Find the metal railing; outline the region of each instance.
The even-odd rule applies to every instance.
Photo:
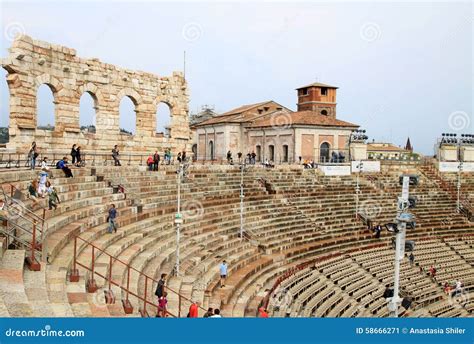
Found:
[[[154,283],[159,281],[151,277],[118,258],[113,256],[104,250],[79,236],[75,236],[74,241],[73,266],[69,276],[74,275],[78,276],[78,265],[91,273],[91,279],[94,280],[94,276],[98,276],[102,278],[108,286],[108,290],[111,292],[112,285],[119,287],[125,294],[124,304],[130,304],[129,297],[132,296],[138,299],[143,304],[139,312],[144,316],[148,316],[147,310],[147,306],[150,306],[158,308],[158,303],[150,300],[148,296],[149,287],[152,288]],[[130,279],[131,273],[137,273],[140,277],[144,278],[144,297],[130,290]],[[165,285],[164,290],[178,296],[178,314],[173,314],[166,309],[166,313],[172,317],[181,317],[181,310],[183,301],[193,303],[192,300],[182,295],[178,292]],[[78,241],[85,244],[84,250],[91,248],[91,262],[90,266],[78,261]],[[127,272],[127,276],[126,283],[113,280],[112,274],[114,262],[122,265]],[[108,269],[108,273],[103,274],[96,270],[95,261],[96,257],[96,253],[102,254],[106,256],[109,262]],[[207,310],[199,306],[197,307],[205,313]]]

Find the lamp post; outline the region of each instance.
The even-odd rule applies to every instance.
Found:
[[[398,306],[401,304],[402,300],[399,296],[400,282],[400,263],[404,256],[405,247],[406,227],[407,223],[413,221],[413,216],[407,212],[409,205],[408,196],[409,198],[409,176],[403,176],[403,183],[402,196],[398,200],[397,219],[396,217],[397,224],[395,246],[394,275],[394,288],[392,297],[388,299],[388,308],[392,317],[398,317]]]
[[[460,196],[461,188],[461,175],[463,168],[463,163],[464,162],[460,161],[458,166],[457,191],[457,210],[460,214],[461,210]]]
[[[244,189],[243,178],[245,167],[245,162],[242,162],[240,166],[241,173],[240,186],[240,235],[239,233],[241,241],[243,238],[244,227],[243,222],[243,213],[244,209],[243,205],[244,197]]]
[[[358,171],[358,173],[356,179],[356,208],[355,215],[356,219],[358,218],[359,210],[359,199],[360,189],[359,180],[359,176],[363,167],[363,162],[359,160],[359,164],[356,167]]]
[[[181,181],[183,174],[184,167],[181,163],[177,172],[177,211],[175,215],[176,233],[176,261],[175,270],[176,276],[179,276],[180,268],[180,226],[183,222],[181,211]]]

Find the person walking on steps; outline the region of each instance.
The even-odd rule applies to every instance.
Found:
[[[221,288],[225,287],[225,281],[227,277],[228,269],[227,263],[224,259],[223,261],[220,265],[219,270],[220,268],[220,286]]]
[[[117,211],[115,207],[115,204],[112,204],[108,211],[108,219],[107,217],[108,225],[108,233],[117,232],[117,225],[116,223]]]

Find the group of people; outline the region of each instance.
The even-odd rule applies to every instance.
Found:
[[[149,172],[150,171],[157,171],[159,170],[159,166],[162,160],[160,155],[157,150],[156,152],[155,150],[154,154],[150,154],[147,159],[147,164]],[[172,158],[171,149],[167,148],[164,153],[164,164],[170,165],[171,163]],[[179,163],[181,163],[187,161],[186,151],[182,150],[184,151],[178,153],[176,159]]]
[[[38,203],[40,199],[44,198],[48,198],[48,206],[49,210],[56,209],[59,203],[61,203],[56,189],[51,183],[49,179],[51,177],[48,172],[49,168],[47,166],[47,160],[46,156],[43,160],[42,165],[45,164],[39,173],[38,177],[31,181],[28,187],[28,197],[32,200],[34,204]]]
[[[459,280],[455,280],[451,282],[446,281],[444,285],[444,292],[449,296],[458,296],[462,294],[463,287],[463,283]]]

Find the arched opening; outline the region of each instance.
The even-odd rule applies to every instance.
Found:
[[[3,78],[0,82],[0,145],[7,143],[9,140],[8,125],[9,127],[9,90],[8,85],[6,80],[8,72],[2,68],[0,68],[1,72],[0,73],[0,78]]]
[[[289,152],[288,145],[283,145],[283,149],[281,150],[283,150],[282,155],[283,153],[283,162],[288,162],[289,158],[288,153]]]
[[[96,132],[96,114],[97,100],[94,94],[89,92],[85,92],[80,99],[80,107],[79,111],[80,111],[79,119],[80,127],[81,131],[85,132],[94,133]]]
[[[134,135],[136,131],[136,104],[132,98],[128,96],[124,96],[120,101],[119,114],[120,119],[119,120],[120,134]]]
[[[192,147],[193,161],[196,161],[197,159],[197,144],[193,144]]]
[[[274,145],[269,145],[268,148],[268,158],[270,161],[274,161],[275,159],[274,149]]]
[[[258,145],[256,147],[256,161],[261,161],[261,147],[262,146]]]
[[[330,147],[329,143],[325,142],[321,144],[320,149],[320,162],[327,162],[329,161],[329,157]]]
[[[209,142],[209,156],[210,160],[214,160],[214,144],[212,140],[210,141]]]
[[[55,116],[54,91],[50,85],[46,84],[39,85],[37,92],[37,128],[47,130],[54,130],[55,122]]]
[[[321,115],[327,116],[328,113],[327,110],[324,109],[321,111]]]
[[[158,105],[157,111],[156,122],[156,131],[159,136],[167,137],[171,137],[171,109],[170,107],[167,103],[161,102]]]

